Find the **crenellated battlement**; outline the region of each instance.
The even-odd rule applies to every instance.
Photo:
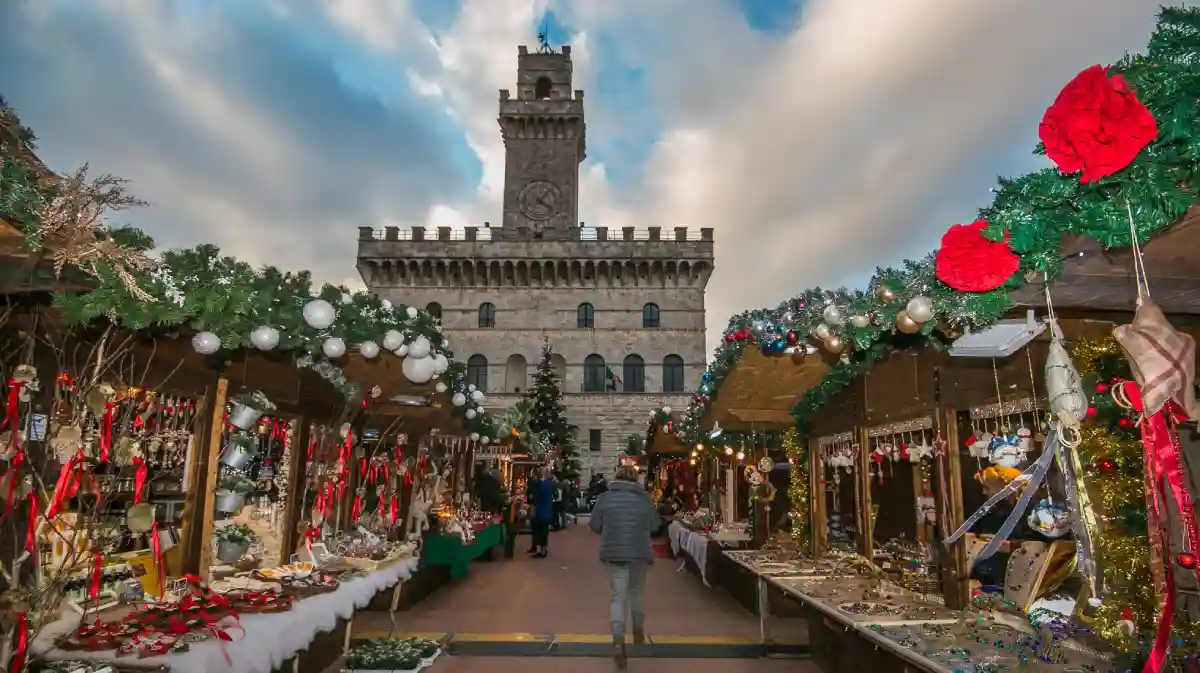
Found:
[[[492,228],[488,222],[484,227],[466,227],[460,230],[449,227],[386,227],[382,229],[359,227],[359,241],[386,241],[441,242],[456,241],[481,242],[503,240],[502,228]],[[714,229],[710,228],[691,229],[687,227],[675,227],[665,233],[660,226],[641,229],[633,227],[623,227],[619,230],[602,227],[590,227],[582,226],[573,230],[569,241],[598,242],[632,242],[637,241],[670,242],[712,242]]]

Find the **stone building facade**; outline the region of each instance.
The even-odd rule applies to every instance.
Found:
[[[664,404],[681,409],[690,398],[705,364],[705,288],[713,267],[713,230],[690,231],[685,227],[611,230],[578,222],[579,165],[586,155],[583,91],[573,90],[570,46],[559,51],[519,49],[517,92],[499,91],[499,123],[507,151],[502,226],[451,228],[360,228],[357,265],[366,286],[398,306],[413,305],[439,315],[456,358],[467,363],[469,377],[488,392],[493,411],[512,405],[527,391],[545,338],[553,345],[570,421],[579,427],[578,443],[586,477],[592,470],[611,474],[629,435],[643,432],[649,411]]]

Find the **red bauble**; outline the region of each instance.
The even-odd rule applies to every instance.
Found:
[[[732,344],[735,340],[735,335],[733,334],[727,334],[725,337],[726,342]]]
[[[1177,555],[1176,562],[1182,567],[1189,570],[1194,570],[1197,566],[1197,558],[1195,554],[1185,552]]]
[[[1096,384],[1095,389],[1096,393],[1106,393],[1110,390],[1109,384],[1102,382]]]
[[[1098,459],[1095,463],[1096,470],[1105,474],[1110,474],[1116,471],[1116,464],[1108,457]]]
[[[1131,164],[1143,148],[1156,138],[1158,131],[1155,117],[1138,99],[1121,75],[1110,77],[1104,67],[1096,65],[1082,71],[1063,88],[1052,105],[1047,109],[1039,128],[1039,136],[1044,144],[1046,154],[1064,174],[1081,172],[1080,181],[1086,183],[1114,174]]]
[[[1126,418],[1122,418],[1117,421],[1119,426],[1124,428],[1129,427],[1131,423],[1130,419]]]
[[[1009,245],[1007,231],[1003,241],[993,241],[985,237],[982,232],[989,226],[987,221],[981,220],[968,225],[955,224],[943,236],[935,258],[936,277],[950,287],[963,292],[985,292],[993,290],[1005,284],[1019,268],[1019,259]]]
[[[786,335],[786,340],[789,346],[794,346],[799,342],[799,337],[797,333],[793,331],[788,331]]]
[[[1096,407],[1089,407],[1086,411],[1086,417],[1093,417],[1097,415],[1098,411]]]
[[[736,341],[745,341],[747,337],[747,333],[743,330],[740,330],[734,334]]]

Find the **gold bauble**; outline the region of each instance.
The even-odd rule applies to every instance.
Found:
[[[884,285],[881,285],[876,288],[875,293],[876,298],[880,301],[886,303],[894,301],[896,297],[895,293],[891,289]]]
[[[900,311],[897,315],[895,323],[896,328],[901,332],[908,334],[914,334],[920,331],[921,327],[920,325],[909,317],[905,311]]]
[[[834,355],[840,354],[845,348],[845,342],[836,335],[830,335],[821,342],[826,351]]]

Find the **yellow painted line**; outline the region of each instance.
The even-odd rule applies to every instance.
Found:
[[[570,644],[611,644],[613,640],[612,634],[558,634],[550,637],[557,643]]]
[[[462,643],[470,642],[479,643],[526,643],[547,642],[547,636],[524,633],[454,633],[451,641]]]
[[[404,633],[392,632],[390,637],[395,640],[404,640],[410,638],[420,638],[436,642],[442,642],[449,638],[450,634],[443,632],[413,633]],[[383,639],[389,637],[388,631],[373,630],[361,631],[356,630],[352,632],[351,640]]]

